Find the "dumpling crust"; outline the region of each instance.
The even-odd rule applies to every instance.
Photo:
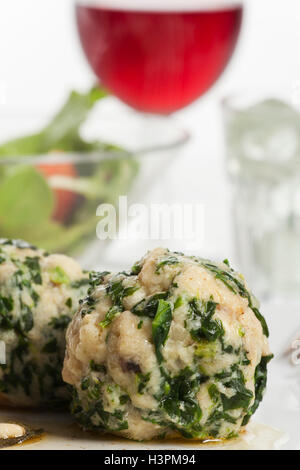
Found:
[[[82,427],[115,433],[135,440],[146,440],[178,433],[187,438],[201,439],[234,437],[248,421],[262,398],[266,382],[266,366],[271,357],[267,340],[268,330],[264,319],[258,309],[257,301],[249,291],[242,276],[232,270],[227,263],[219,264],[159,248],[149,253],[128,272],[113,275],[109,273],[95,273],[91,275],[89,294],[67,330],[67,349],[62,377],[74,388],[73,412]]]

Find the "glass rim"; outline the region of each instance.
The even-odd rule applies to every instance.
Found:
[[[245,7],[246,0],[184,0],[173,0],[169,3],[163,2],[160,0],[143,0],[141,6],[141,2],[137,0],[74,0],[75,5],[82,6],[107,9],[111,10],[139,12],[167,13],[184,12],[213,11],[217,9],[220,10],[226,10],[239,7],[241,8]]]
[[[246,111],[252,107],[268,100],[274,100],[274,99],[286,102],[291,104],[288,97],[281,93],[263,90],[259,92],[248,90],[241,90],[230,94],[229,94],[221,99],[220,103],[222,108],[224,112],[242,113]]]

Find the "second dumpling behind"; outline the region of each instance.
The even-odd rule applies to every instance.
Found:
[[[0,240],[0,341],[4,341],[6,348],[6,364],[0,365],[0,404],[21,407],[60,406],[66,403],[69,399],[67,388],[61,377],[63,359],[65,350],[65,331],[73,315],[78,309],[79,299],[85,296],[87,288],[87,276],[76,261],[66,256],[56,254],[50,255],[20,240]]]

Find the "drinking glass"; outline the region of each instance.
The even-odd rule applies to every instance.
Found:
[[[243,12],[242,2],[233,0],[152,0],[76,0],[76,20],[82,47],[90,65],[103,86],[130,106],[145,112],[168,114],[186,106],[205,93],[219,77],[230,60],[236,45],[240,30]]]
[[[206,92],[220,76],[228,63],[236,46],[241,26],[243,13],[243,2],[234,0],[215,0],[211,1],[199,0],[130,0],[76,0],[75,5],[76,22],[83,51],[99,82],[113,95],[144,117],[145,127],[149,127],[151,115],[165,115],[168,120],[170,114],[190,104]],[[175,184],[169,178],[168,186]],[[145,242],[145,250],[149,249],[149,244]],[[161,177],[166,178],[162,171]],[[167,200],[167,195],[161,199]]]
[[[36,155],[1,155],[0,164],[0,238],[21,238],[52,252],[61,252],[78,258],[85,269],[92,269],[101,266],[103,256],[109,245],[109,240],[96,240],[96,227],[101,218],[95,214],[99,204],[110,204],[117,205],[119,195],[128,195],[128,201],[137,200],[146,194],[151,185],[173,160],[178,152],[188,139],[188,135],[171,119],[161,116],[152,116],[145,121],[145,117],[123,104],[112,96],[102,101],[93,111],[80,129],[82,137],[88,142],[100,141],[110,143],[101,148],[90,151],[53,151]],[[1,109],[4,117],[0,131],[0,142],[28,133],[34,133],[45,123],[49,122],[50,116],[42,110],[18,109],[9,109]]]
[[[300,114],[298,109],[288,103],[276,98],[254,100],[246,94],[239,98],[231,98],[224,100],[227,153],[227,165],[232,185],[232,205],[236,252],[239,265],[255,292],[267,296],[281,295],[290,297],[299,294],[300,288]]]

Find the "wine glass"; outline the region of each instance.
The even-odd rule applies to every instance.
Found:
[[[228,63],[234,51],[240,31],[243,13],[243,5],[241,0],[141,0],[76,0],[76,19],[82,46],[89,63],[101,83],[113,94],[137,110],[154,113],[168,114],[187,106],[207,91],[219,77]]]
[[[243,3],[239,0],[85,0],[76,0],[75,5],[77,26],[83,50],[90,65],[102,86],[122,102],[134,109],[150,122],[150,114],[163,116],[170,121],[170,114],[192,103],[206,92],[220,76],[231,58],[237,42],[243,17]],[[112,250],[118,264],[121,258],[120,253],[143,252],[135,243],[125,245],[120,244]],[[159,186],[160,200],[164,201],[168,200],[168,193],[161,195],[162,187],[168,192],[170,187],[177,184],[168,176],[168,186],[163,183],[164,171]],[[152,241],[157,245],[165,243],[165,239]],[[148,239],[143,249],[148,250],[151,243]],[[145,124],[145,134],[149,134],[149,125]]]

